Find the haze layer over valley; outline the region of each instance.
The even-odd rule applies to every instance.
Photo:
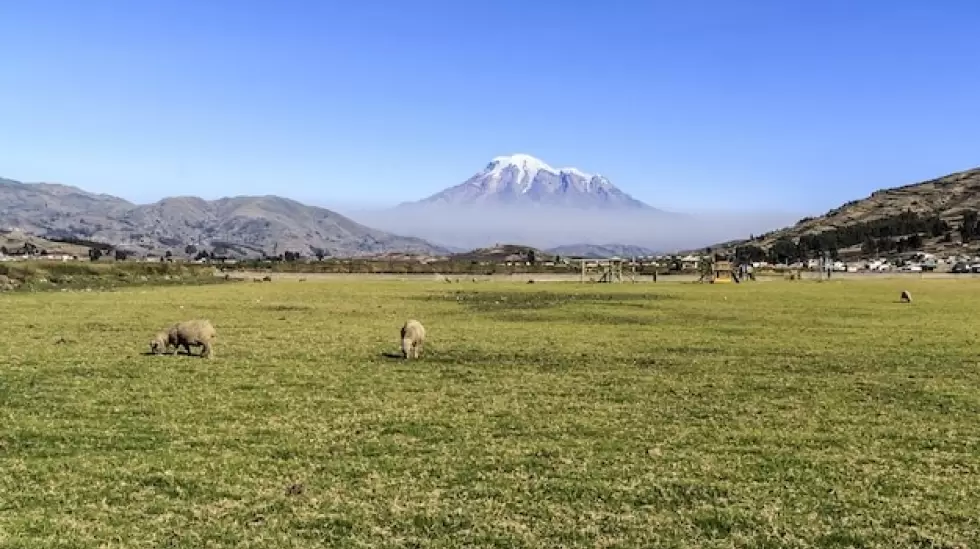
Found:
[[[600,174],[590,174],[576,168],[555,168],[529,154],[494,157],[484,168],[461,183],[419,200],[384,209],[344,209],[345,213],[362,223],[382,230],[410,235],[453,248],[470,249],[502,242],[515,242],[543,248],[577,244],[605,245],[628,244],[664,251],[695,247],[774,229],[795,222],[801,215],[794,213],[680,212],[666,211],[637,200]]]

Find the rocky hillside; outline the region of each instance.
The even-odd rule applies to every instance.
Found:
[[[755,247],[770,255],[791,256],[791,245],[796,247],[798,256],[812,256],[825,250],[852,256],[863,256],[921,251],[935,253],[980,249],[980,225],[977,220],[980,209],[980,167],[919,183],[878,191],[863,199],[851,201],[818,217],[802,219],[794,226],[742,240],[719,244],[714,248],[732,250],[742,247],[743,253],[757,254]]]
[[[183,253],[188,246],[236,257],[282,254],[289,251],[309,256],[319,252],[331,256],[361,256],[395,252],[441,255],[449,251],[418,238],[401,236],[368,227],[327,209],[308,206],[292,200],[274,196],[244,196],[208,201],[195,197],[166,198],[153,204],[138,205],[110,195],[90,193],[74,187],[41,183],[33,185],[0,178],[0,229],[16,229],[47,239],[77,239],[104,242],[139,253]]]

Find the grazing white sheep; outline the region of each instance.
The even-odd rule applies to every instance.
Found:
[[[173,354],[176,355],[182,345],[190,355],[190,345],[202,346],[201,357],[208,358],[213,358],[213,343],[216,336],[216,332],[212,324],[207,319],[197,319],[175,323],[168,331],[168,344],[174,346]]]
[[[400,331],[402,355],[407,359],[418,359],[423,347],[425,336],[425,329],[419,321],[410,318],[403,326]]]
[[[907,303],[911,303],[912,301],[912,297],[909,291],[905,290],[903,290],[900,297],[901,301]]]

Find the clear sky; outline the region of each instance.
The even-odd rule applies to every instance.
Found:
[[[815,214],[880,188],[909,183],[980,165],[980,50],[973,30],[980,25],[980,3],[966,0],[679,1],[470,0],[246,1],[33,0],[0,2],[0,177],[66,183],[143,202],[178,194],[217,196],[276,193],[319,204],[385,205],[425,196],[466,179],[499,154],[530,153],[557,167],[572,166],[608,176],[619,187],[654,206],[672,209],[780,210]]]

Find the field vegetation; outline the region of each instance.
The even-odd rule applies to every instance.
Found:
[[[191,285],[213,284],[226,281],[225,277],[218,277],[213,267],[197,264],[158,262],[128,262],[50,261],[33,261],[0,262],[0,291],[24,291],[29,292],[59,290],[108,290],[131,286]]]
[[[970,280],[772,282],[720,285],[646,283],[616,285],[400,282],[363,280],[123,288],[113,293],[0,293],[0,547],[824,547],[976,547],[980,540],[980,375],[976,359],[980,283]],[[147,355],[151,335],[176,320],[208,317],[218,330],[213,359]],[[419,318],[427,329],[425,353],[418,363],[398,359],[398,330],[406,318]],[[899,303],[901,289],[910,289],[914,303]]]

